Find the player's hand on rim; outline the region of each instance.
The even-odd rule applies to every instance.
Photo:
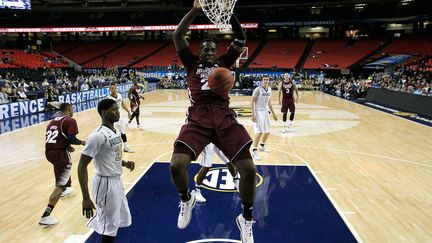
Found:
[[[86,199],[83,199],[82,206],[83,210],[82,211],[83,216],[84,216],[89,219],[92,217],[93,217],[93,209],[95,209],[95,205],[94,204],[90,198]]]

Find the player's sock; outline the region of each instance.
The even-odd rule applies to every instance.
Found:
[[[284,121],[282,123],[282,127],[284,130],[287,126],[287,123],[288,122]]]
[[[200,184],[195,184],[195,188],[196,190],[200,190],[202,185]]]
[[[188,189],[187,190],[180,192],[179,193],[180,197],[183,202],[186,202],[190,200],[191,196]]]
[[[45,210],[45,211],[42,216],[42,218],[45,217],[49,216],[51,213],[54,207],[54,205],[48,204],[46,209]]]
[[[248,220],[252,219],[253,202],[249,203],[251,202],[242,202],[243,212],[243,217]]]

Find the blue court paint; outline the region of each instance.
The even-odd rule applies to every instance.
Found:
[[[202,193],[207,200],[206,204],[196,204],[190,225],[184,230],[177,229],[177,222],[179,198],[170,180],[168,163],[155,163],[127,195],[132,215],[132,225],[127,228],[120,229],[116,241],[121,242],[173,243],[195,241],[202,239],[215,239],[240,240],[239,231],[234,220],[241,212],[241,204],[238,192],[230,192],[231,178],[225,169],[207,175],[205,182],[207,189],[202,189]],[[254,210],[255,225],[254,230],[255,242],[356,242],[354,237],[309,170],[306,166],[257,166],[257,172],[263,179],[257,176],[257,180],[262,182],[257,188]],[[193,164],[189,167],[191,187],[193,187],[193,176],[199,171],[199,165]],[[86,242],[98,242],[101,237],[94,232]]]

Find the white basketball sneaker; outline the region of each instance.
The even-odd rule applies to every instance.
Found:
[[[141,130],[144,130],[144,126],[140,124],[141,125],[137,125],[137,128]]]
[[[262,158],[258,156],[258,151],[256,150],[252,152],[252,156],[253,160],[255,160],[260,161],[261,159]]]
[[[123,148],[124,152],[131,153],[132,153],[136,152],[127,145],[123,145],[125,146]]]
[[[46,217],[41,218],[39,222],[39,225],[46,227],[52,226],[58,223],[60,221],[50,216],[46,216]]]
[[[64,198],[70,195],[74,192],[74,189],[71,187],[66,187],[66,188],[61,194],[61,198]]]
[[[192,211],[195,205],[196,201],[195,195],[193,194],[191,194],[191,196],[190,200],[186,202],[180,201],[179,208],[180,206],[180,210],[178,218],[178,227],[179,229],[183,229],[187,227],[189,224],[191,219],[192,213]]]
[[[194,194],[196,199],[196,202],[199,203],[206,203],[206,198],[204,198],[202,194],[200,189],[198,188],[196,188],[192,190],[191,194]]]
[[[250,220],[250,221],[245,219],[241,213],[236,219],[236,222],[238,227],[240,231],[240,235],[242,243],[252,243],[254,242],[253,233],[252,229],[255,222],[254,220]]]

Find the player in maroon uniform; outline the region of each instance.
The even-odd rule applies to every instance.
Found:
[[[281,105],[281,112],[283,113],[282,126],[282,133],[288,132],[288,130],[292,130],[293,123],[295,112],[295,103],[298,102],[298,97],[299,97],[297,88],[295,84],[290,77],[291,76],[287,73],[284,74],[284,78],[282,81],[279,86],[279,105]],[[288,126],[287,124],[287,115],[288,109],[290,112],[290,122]],[[294,92],[296,93],[296,97],[294,97]]]
[[[141,127],[139,120],[140,110],[140,99],[141,99],[145,100],[144,96],[140,95],[140,90],[139,92],[140,87],[138,85],[136,81],[134,81],[134,85],[129,89],[128,93],[128,97],[130,101],[130,108],[131,106],[132,115],[129,120],[128,124],[130,125],[133,119],[135,118],[137,123],[137,127],[141,129],[144,127]]]
[[[175,31],[173,37],[177,52],[187,71],[186,77],[191,105],[188,109],[187,122],[182,128],[175,142],[170,167],[171,178],[181,198],[178,225],[180,229],[186,228],[190,221],[193,208],[195,204],[195,196],[189,193],[189,177],[187,169],[191,161],[196,159],[207,144],[212,143],[218,147],[236,167],[240,174],[240,195],[242,200],[243,212],[236,219],[241,232],[241,236],[244,241],[253,242],[252,228],[253,224],[252,211],[255,193],[255,183],[256,169],[249,151],[252,140],[244,127],[237,122],[235,112],[229,108],[229,95],[220,95],[211,91],[208,85],[208,77],[211,72],[218,67],[230,68],[242,52],[246,37],[237,18],[233,15],[231,19],[231,24],[235,39],[225,54],[216,59],[216,43],[212,40],[201,41],[199,55],[192,54],[185,36],[191,23],[200,12],[201,8],[199,1],[195,0],[193,8],[186,14]]]
[[[72,105],[67,103],[62,103],[60,106],[61,115],[51,120],[47,127],[46,132],[45,155],[48,161],[53,164],[55,177],[55,188],[50,196],[48,204],[39,222],[40,225],[45,226],[49,226],[57,224],[58,220],[50,216],[51,213],[54,207],[62,195],[64,196],[73,192],[71,185],[71,161],[70,152],[74,152],[74,148],[70,144],[85,145],[85,141],[81,141],[75,137],[78,133],[78,129],[76,120],[72,118],[73,114]]]

